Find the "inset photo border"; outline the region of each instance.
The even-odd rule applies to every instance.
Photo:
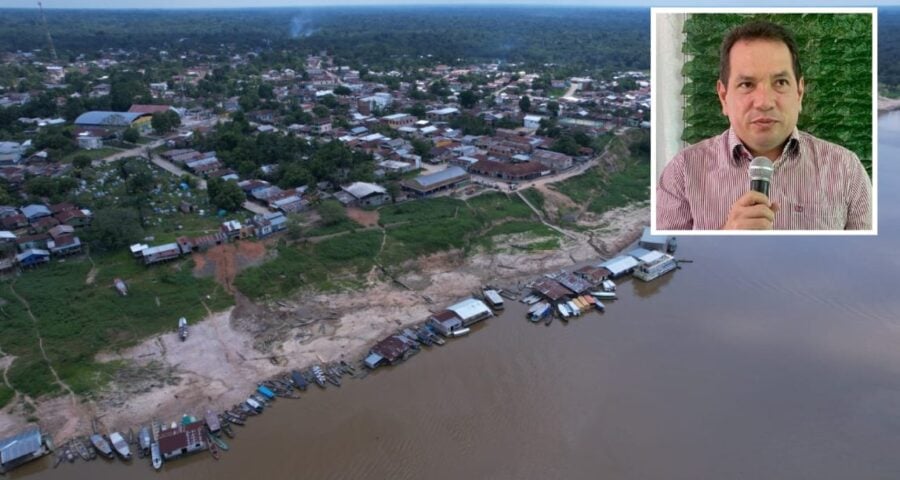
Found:
[[[651,232],[660,235],[877,235],[877,8],[651,8]],[[729,83],[719,84],[719,52],[723,39],[735,27],[757,19],[785,27],[796,40],[802,83],[788,71],[785,81],[774,75],[759,85],[754,77],[728,92]],[[761,155],[755,146],[775,145],[771,138],[794,130],[783,157],[775,157],[775,172],[768,198],[777,205],[773,230],[723,230],[735,202],[750,190],[749,158]],[[776,91],[796,80],[792,97]],[[820,229],[819,225],[840,225],[844,228]],[[798,116],[795,130],[791,129],[792,116]],[[755,69],[756,58],[746,60]],[[752,91],[742,95],[736,88]],[[860,164],[848,161],[855,155]],[[860,213],[869,210],[870,220]]]

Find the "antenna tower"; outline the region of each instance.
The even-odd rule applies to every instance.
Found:
[[[38,3],[41,15],[42,22],[49,46],[51,56],[54,61],[58,60],[54,45],[47,24],[42,7],[42,3],[40,1],[36,3]]]

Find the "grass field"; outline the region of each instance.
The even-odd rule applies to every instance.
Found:
[[[75,157],[82,156],[82,155],[86,156],[92,160],[97,160],[122,151],[121,149],[107,146],[93,150],[82,150],[80,149],[64,157],[59,161],[62,163],[71,163]]]
[[[38,335],[42,336],[47,356],[62,379],[78,393],[90,392],[104,382],[104,373],[112,368],[98,364],[92,359],[100,351],[127,347],[150,335],[174,330],[179,317],[183,316],[194,322],[206,315],[205,303],[211,310],[220,310],[232,304],[232,299],[210,279],[196,279],[191,274],[192,263],[189,259],[148,268],[139,264],[124,253],[93,258],[98,268],[93,284],[85,283],[92,266],[88,258],[69,258],[65,263],[55,262],[0,284],[0,318],[0,346],[7,353],[17,357],[9,372],[9,380],[15,388],[32,396],[60,393],[51,373],[38,348]],[[119,296],[111,286],[114,277],[124,278],[130,290],[127,297]],[[33,323],[17,294],[28,303],[37,321]]]

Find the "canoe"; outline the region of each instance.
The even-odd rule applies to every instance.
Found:
[[[162,466],[163,461],[162,457],[160,453],[159,444],[154,442],[152,443],[150,448],[151,452],[152,464],[155,470],[159,470]]]
[[[102,435],[98,434],[93,434],[90,438],[92,444],[97,451],[108,458],[114,458],[114,453],[109,443]]]

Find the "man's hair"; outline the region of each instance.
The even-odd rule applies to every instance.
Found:
[[[791,33],[785,28],[777,24],[766,21],[752,21],[733,28],[723,40],[720,51],[720,58],[719,79],[727,88],[730,71],[730,51],[735,43],[742,40],[766,40],[784,43],[787,47],[791,55],[793,72],[798,82],[802,75],[797,45]]]

